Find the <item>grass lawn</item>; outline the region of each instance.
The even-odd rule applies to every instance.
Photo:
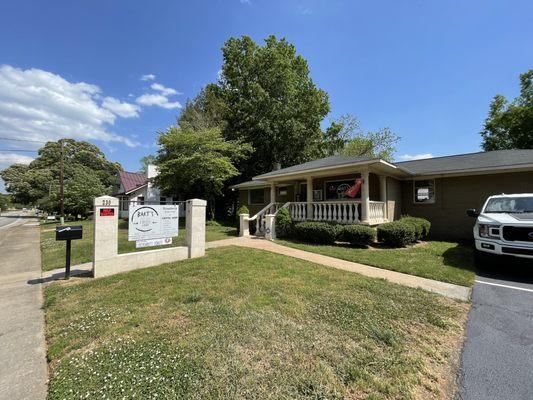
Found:
[[[429,293],[259,250],[230,247],[209,250],[207,256],[95,280],[77,278],[50,284],[45,290],[46,330],[50,371],[49,399],[107,398],[112,399],[132,398],[257,399],[426,399],[451,398],[455,364],[458,359],[468,305]]]
[[[427,278],[465,286],[473,286],[475,275],[473,261],[472,249],[467,246],[452,242],[431,241],[411,247],[398,249],[382,248],[354,248],[343,245],[317,245],[279,239],[276,243],[295,248],[342,259]]]
[[[51,223],[46,223],[41,225],[41,247],[42,269],[46,271],[58,268],[64,268],[65,264],[65,242],[55,240],[55,227],[59,224]],[[83,239],[72,241],[72,265],[75,265],[92,261],[93,249],[93,236],[94,232],[92,220],[86,220],[66,223],[66,225],[83,225]],[[179,236],[173,239],[173,245],[135,249],[135,242],[128,241],[128,234],[127,221],[119,220],[118,243],[118,252],[122,253],[151,250],[160,248],[185,245],[185,220],[181,218]],[[223,239],[237,235],[237,231],[235,226],[220,224],[206,226],[206,241],[213,241]]]

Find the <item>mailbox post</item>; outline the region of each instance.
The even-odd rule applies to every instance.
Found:
[[[56,241],[66,241],[66,252],[65,279],[69,279],[70,275],[71,257],[71,241],[74,240],[82,239],[83,233],[83,226],[57,226],[56,229]]]

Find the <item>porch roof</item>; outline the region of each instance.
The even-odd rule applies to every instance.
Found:
[[[387,172],[393,175],[408,175],[408,172],[388,162],[378,158],[364,157],[359,157],[343,156],[339,155],[324,158],[273,171],[253,177],[253,181],[270,181],[276,178],[287,179],[291,179],[300,175],[315,173],[318,175],[337,173],[337,172],[347,168],[358,167],[367,167],[372,165],[381,172]]]

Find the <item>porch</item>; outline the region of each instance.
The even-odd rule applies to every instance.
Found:
[[[293,221],[315,221],[334,222],[342,224],[363,224],[373,226],[389,221],[387,194],[387,176],[372,173],[368,170],[349,174],[344,173],[339,175],[332,174],[320,176],[308,176],[304,179],[290,180],[272,180],[263,184],[263,188],[248,188],[247,203],[253,205],[257,204],[262,199],[264,203],[269,202],[249,218],[249,221],[256,221],[255,235],[262,235],[266,232],[266,215],[275,215],[282,208],[287,208]]]

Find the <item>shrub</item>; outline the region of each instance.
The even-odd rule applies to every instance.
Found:
[[[206,226],[215,226],[217,227],[222,226],[219,221],[213,220],[210,220],[206,221]]]
[[[302,222],[294,225],[294,235],[297,239],[305,242],[321,244],[334,244],[338,237],[340,230],[338,225],[331,224],[324,222]]]
[[[291,236],[292,232],[292,219],[289,212],[288,208],[281,208],[276,215],[275,222],[276,236],[282,238],[287,238]]]
[[[414,217],[408,216],[404,216],[399,220],[405,223],[411,224],[415,228],[417,240],[422,240],[426,238],[429,234],[431,223],[427,220],[423,218]]]
[[[399,220],[379,225],[377,228],[377,237],[380,242],[393,247],[403,247],[416,241],[416,231],[413,224],[406,223]]]
[[[375,239],[376,235],[376,231],[372,228],[364,225],[345,225],[340,228],[340,234],[339,236],[340,240],[348,242],[353,246],[363,246],[371,244]]]

